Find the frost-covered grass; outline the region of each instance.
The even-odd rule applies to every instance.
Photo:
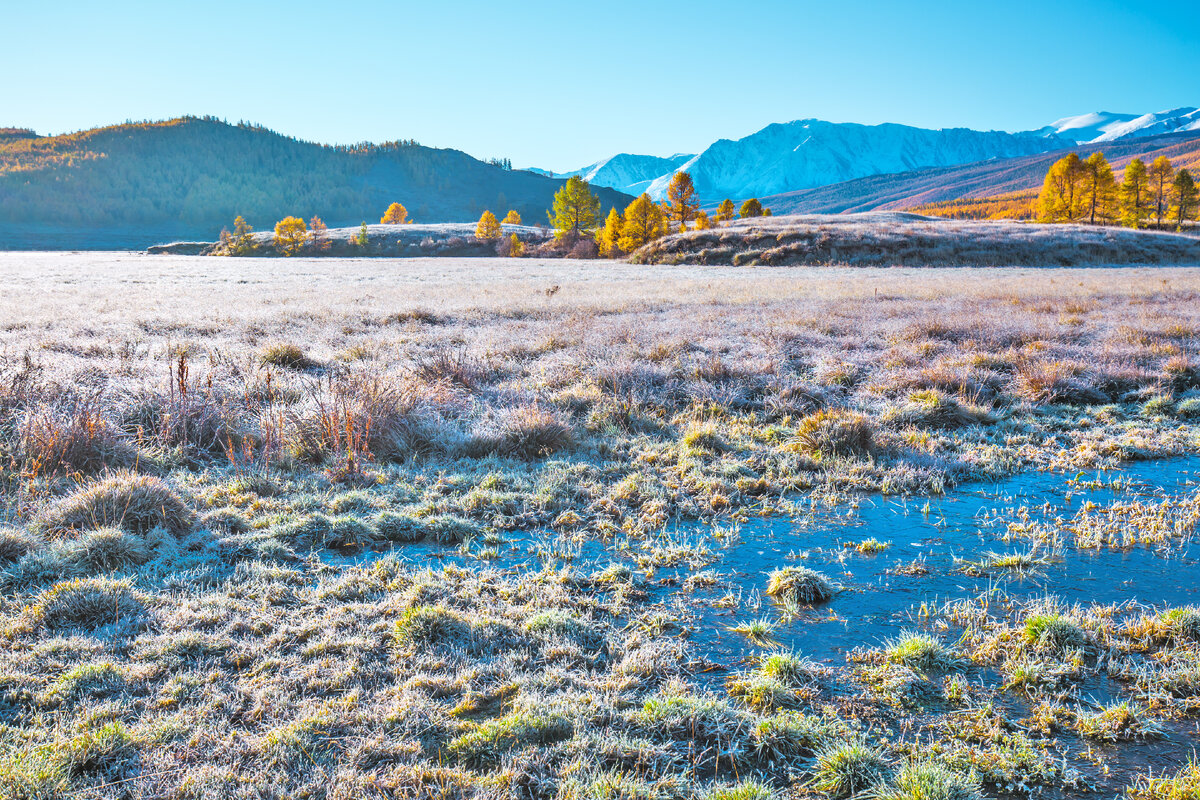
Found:
[[[912,632],[880,649],[826,662],[780,649],[779,632],[817,616],[835,619],[856,590],[830,565],[815,572],[791,560],[759,564],[748,596],[729,590],[719,551],[749,513],[779,513],[810,492],[836,505],[860,491],[931,494],[962,481],[1041,467],[1081,468],[1196,449],[1194,421],[1177,413],[1197,392],[1189,364],[1200,360],[1200,274],[1190,270],[1102,272],[657,269],[604,262],[206,259],[0,253],[0,486],[0,797],[529,797],[770,798],[817,786],[827,793],[970,797],[1020,783],[1067,786],[1034,723],[1077,743],[1148,739],[1160,711],[1188,714],[1200,692],[1196,610],[1141,607],[1109,611],[999,598],[914,614]],[[1063,520],[1084,539],[1123,545],[1117,529],[1142,526],[1136,541],[1174,542],[1191,537],[1194,509],[1182,501]],[[1129,684],[1129,706],[1087,707],[1078,688],[1104,670]],[[1056,704],[1028,724],[996,718],[1004,692]],[[858,562],[887,558],[890,531],[857,544],[837,553]],[[713,664],[712,636],[746,658]],[[692,535],[679,522],[715,523],[712,535]],[[701,611],[721,614],[711,631],[696,624]],[[993,571],[1029,559],[990,556]]]

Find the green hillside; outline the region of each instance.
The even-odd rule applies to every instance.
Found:
[[[481,162],[457,150],[431,148],[405,141],[344,147],[320,145],[285,137],[260,126],[228,124],[216,119],[188,117],[164,122],[123,124],[60,136],[40,137],[20,129],[0,130],[0,235],[0,246],[19,246],[31,237],[48,239],[39,246],[142,246],[162,238],[212,238],[239,213],[260,230],[286,215],[320,216],[331,226],[377,221],[390,201],[402,201],[415,221],[427,222],[476,220],[485,208],[501,214],[515,208],[528,222],[541,222],[561,181]],[[597,188],[603,207],[624,206],[632,199],[614,190]]]

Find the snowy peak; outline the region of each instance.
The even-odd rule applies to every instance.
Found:
[[[1103,142],[1181,132],[1200,130],[1200,109],[1192,107],[1183,107],[1143,115],[1107,112],[1097,112],[1061,119],[1043,128],[1039,132],[1068,139],[1078,144]]]
[[[675,154],[667,158],[653,156],[622,153],[570,173],[566,173],[557,177],[567,177],[578,175],[592,184],[616,189],[635,196],[644,192],[651,181],[665,173],[672,173],[694,156],[690,154]]]

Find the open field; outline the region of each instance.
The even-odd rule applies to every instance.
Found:
[[[1186,555],[1200,517],[1200,268],[981,269],[638,266],[621,262],[521,259],[231,259],[102,253],[0,253],[0,470],[5,520],[0,532],[0,798],[103,797],[456,797],[765,800],[791,796],[937,798],[1132,791],[1139,798],[1191,796],[1200,768],[1188,767],[1200,704],[1200,567]]]

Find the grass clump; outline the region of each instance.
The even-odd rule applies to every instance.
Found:
[[[130,464],[134,454],[129,446],[118,437],[118,430],[103,416],[94,402],[76,402],[61,409],[43,405],[30,411],[20,426],[18,448],[22,470],[28,475],[37,476],[79,472],[86,473],[96,472],[108,467]]]
[[[833,798],[843,798],[855,795],[881,784],[888,775],[888,765],[881,750],[860,739],[828,745],[817,752],[813,773],[809,786],[824,795]]]
[[[1083,374],[1083,368],[1076,364],[1064,362],[1039,362],[1026,365],[1018,371],[1015,383],[1016,393],[1024,400],[1036,404],[1087,405],[1109,402],[1109,398],[1095,388]]]
[[[827,601],[835,595],[835,588],[826,576],[814,570],[804,567],[788,566],[770,573],[767,594],[784,602],[810,605]]]
[[[869,418],[861,414],[842,410],[822,410],[803,418],[797,426],[792,447],[817,458],[857,457],[869,454],[873,448],[875,426]]]
[[[92,528],[117,527],[133,533],[144,533],[156,527],[161,527],[178,536],[191,529],[196,517],[180,497],[162,479],[128,472],[119,472],[109,477],[87,484],[81,489],[53,503],[42,512],[38,519],[41,526],[54,534]]]
[[[815,679],[821,671],[820,665],[810,659],[791,653],[774,653],[761,660],[758,670],[761,674],[788,684],[795,685],[809,682]]]
[[[505,754],[522,747],[548,745],[570,738],[573,732],[573,725],[565,715],[541,709],[515,711],[498,718],[475,724],[469,732],[455,738],[447,746],[447,752],[453,757],[475,767],[487,767],[496,765]]]
[[[145,536],[130,533],[121,529],[108,527],[86,532],[63,546],[61,555],[64,561],[88,572],[103,572],[126,569],[144,564],[153,557],[153,549]]]
[[[1157,724],[1145,719],[1131,707],[1129,703],[1124,701],[1102,706],[1094,711],[1078,712],[1076,720],[1076,727],[1081,736],[1088,739],[1109,742],[1142,738],[1156,738],[1163,734]]]
[[[774,635],[775,625],[765,618],[747,622],[731,627],[730,630],[744,636],[753,643],[762,646],[771,643]]]
[[[1149,775],[1139,776],[1127,790],[1126,794],[1129,800],[1195,800],[1200,797],[1200,764],[1193,753],[1186,765],[1172,776],[1155,778]]]
[[[974,773],[962,774],[932,761],[915,761],[902,767],[889,785],[878,790],[874,795],[881,800],[981,800],[983,796],[979,780]]]
[[[35,536],[26,531],[10,528],[0,528],[0,564],[14,562],[37,549],[41,543]]]
[[[906,666],[911,669],[924,671],[953,669],[961,664],[961,659],[954,651],[932,635],[918,632],[904,632],[901,636],[888,643],[885,652],[889,661]]]
[[[774,789],[769,785],[760,781],[744,780],[736,783],[717,786],[712,787],[702,795],[703,800],[775,800],[778,796]]]
[[[1083,629],[1074,621],[1060,614],[1041,614],[1028,617],[1023,626],[1023,641],[1038,650],[1056,653],[1061,653],[1083,647],[1086,643],[1086,635]]]
[[[70,581],[59,583],[42,593],[31,607],[34,620],[48,628],[55,629],[79,628],[93,629],[127,620],[140,618],[144,612],[144,607],[128,581],[93,578],[81,578]]]
[[[425,647],[438,647],[469,642],[472,632],[472,625],[464,616],[457,612],[440,606],[431,606],[425,605],[408,608],[396,624],[394,639],[396,644],[407,649],[417,649]]]
[[[760,674],[752,674],[731,679],[726,686],[730,695],[744,703],[749,707],[760,712],[767,712],[784,707],[794,706],[797,702],[797,695],[790,687],[778,679]]]
[[[513,408],[499,415],[484,426],[483,430],[471,439],[466,446],[468,456],[479,457],[491,454],[531,460],[569,449],[574,446],[575,436],[571,426],[552,411],[531,405]]]
[[[1189,606],[1169,609],[1163,612],[1161,616],[1165,629],[1172,638],[1187,641],[1200,641],[1200,609]]]
[[[81,665],[68,670],[53,681],[46,691],[46,700],[56,703],[84,696],[97,697],[113,693],[125,687],[126,683],[125,674],[119,666],[109,661]]]
[[[888,422],[899,425],[913,425],[924,428],[935,429],[954,429],[978,425],[987,425],[995,421],[991,414],[979,407],[962,403],[955,398],[936,389],[927,389],[911,393],[906,404],[888,416]]]
[[[315,362],[310,358],[301,347],[290,343],[274,343],[264,348],[259,357],[260,362],[266,365],[289,369],[302,370],[315,366]]]

